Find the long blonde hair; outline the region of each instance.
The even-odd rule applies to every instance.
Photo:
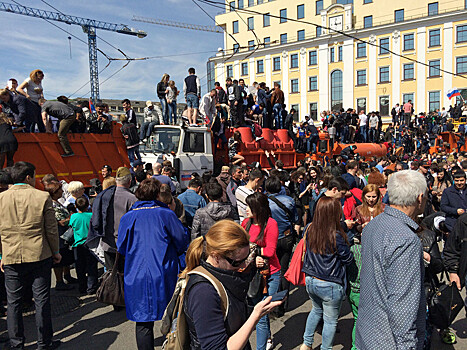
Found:
[[[12,123],[10,119],[8,118],[7,114],[0,112],[0,124],[9,124],[11,125]]]
[[[200,265],[202,259],[214,254],[225,256],[235,251],[244,247],[249,246],[249,235],[240,225],[230,220],[221,220],[213,225],[209,230],[204,237],[199,237],[192,241],[186,253],[186,269],[181,273],[181,277],[186,277],[187,273],[191,271]]]
[[[169,74],[165,73],[164,73],[161,79],[162,80],[160,81],[165,83],[166,79],[170,77]]]

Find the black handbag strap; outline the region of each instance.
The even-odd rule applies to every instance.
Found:
[[[254,221],[250,218],[248,221],[246,226],[245,229],[247,232],[248,234],[252,225],[252,221]],[[261,228],[260,233],[259,232],[258,236],[263,236],[265,229],[266,225],[263,225]],[[255,243],[256,245],[258,241],[256,239]]]
[[[111,274],[112,276],[116,275],[117,272],[119,259],[121,254],[117,251],[116,254],[116,256],[113,268],[112,267]]]
[[[268,198],[272,200],[275,204],[277,204],[279,208],[280,208],[285,212],[289,219],[292,225],[294,224],[294,217],[291,211],[282,203],[276,198],[272,195],[271,194]]]

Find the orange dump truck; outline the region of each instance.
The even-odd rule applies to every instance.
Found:
[[[125,144],[125,142],[120,131],[120,125],[113,121],[111,134],[68,133],[68,137],[75,156],[63,158],[61,155],[63,151],[58,139],[57,134],[37,133],[19,133],[15,134],[19,145],[18,150],[15,154],[14,161],[26,161],[36,165],[36,183],[38,184],[44,175],[49,174],[54,174],[61,180],[70,181],[77,180],[83,182],[85,186],[89,186],[89,180],[96,178],[102,179],[100,172],[103,165],[110,165],[113,170],[113,176],[115,176],[116,169],[121,166],[130,166]]]
[[[452,132],[445,131],[447,132],[441,132],[437,137],[430,140],[430,149],[428,153],[433,154],[442,152],[449,153],[456,151],[458,151],[458,147],[457,143],[460,139],[460,134]],[[467,151],[467,146],[464,140],[464,145],[461,146],[460,151]]]

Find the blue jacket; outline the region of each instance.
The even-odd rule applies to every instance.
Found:
[[[446,214],[446,219],[445,223],[447,228],[452,231],[455,225],[456,221],[459,216],[456,210],[460,208],[467,211],[467,186],[463,191],[457,190],[455,186],[453,186],[446,188],[443,193],[441,199],[440,207],[441,211]]]
[[[297,213],[294,199],[286,195],[278,194],[269,195],[269,197],[274,196],[277,200],[283,204],[286,208],[290,210],[293,216],[293,222],[291,222],[289,217],[286,212],[282,209],[273,201],[269,198],[269,204],[271,211],[272,218],[276,221],[278,225],[279,233],[278,239],[285,237],[284,232],[288,230],[292,229],[293,225],[299,221],[299,218]]]
[[[322,280],[337,283],[343,285],[346,289],[346,265],[349,265],[353,260],[353,254],[350,250],[350,248],[340,234],[336,233],[336,240],[337,248],[335,253],[322,255],[313,253],[313,251],[307,246],[302,270],[306,275],[315,277]]]
[[[178,199],[183,203],[186,215],[187,223],[188,226],[191,227],[195,213],[197,209],[202,208],[206,206],[206,202],[204,198],[191,189],[187,189],[186,191],[178,196]]]
[[[87,246],[91,242],[98,238],[103,238],[106,234],[113,235],[114,233],[114,222],[113,201],[115,193],[116,186],[112,186],[98,194],[96,198],[93,203],[92,210],[92,215],[90,224],[89,228],[89,232],[86,241]]]
[[[180,270],[179,263],[179,256],[185,253],[189,243],[189,237],[188,233],[175,214],[163,203],[156,201],[138,201],[132,207],[121,219],[119,227],[117,245],[118,251],[125,257],[124,276],[125,299],[127,319],[137,322],[148,322],[160,320],[173,294]]]

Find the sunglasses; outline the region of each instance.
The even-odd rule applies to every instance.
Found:
[[[248,258],[248,256],[243,259],[239,260],[234,260],[226,256],[223,256],[224,259],[233,267],[238,267],[242,265]]]

